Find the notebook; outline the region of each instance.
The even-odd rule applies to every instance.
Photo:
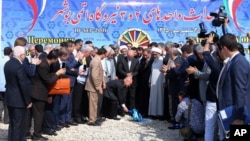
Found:
[[[225,132],[229,132],[230,130],[230,126],[234,121],[236,118],[235,112],[235,108],[232,104],[232,106],[229,106],[225,108],[224,109],[219,111],[218,116],[219,114],[219,119],[223,128]],[[244,107],[244,124],[249,124],[250,122],[250,115],[246,107]]]
[[[230,130],[230,126],[233,122],[235,119],[235,113],[234,115],[235,111],[235,107],[233,106],[229,106],[222,110],[220,110],[218,114],[219,114],[219,119],[223,128],[225,132],[229,132]]]

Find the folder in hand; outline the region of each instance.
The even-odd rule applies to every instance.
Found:
[[[230,107],[226,107],[226,108],[219,111],[218,116],[219,114],[219,119],[223,128],[225,132],[228,132],[230,130],[230,126],[233,122],[234,121],[236,116],[235,113],[235,107],[233,106],[228,106]]]
[[[229,106],[219,111],[218,116],[219,114],[219,119],[223,128],[225,132],[229,132],[230,130],[230,126],[234,121],[236,119],[235,106],[231,105],[233,106]],[[244,117],[243,125],[244,124],[249,124],[250,122],[250,115],[248,110],[246,106],[245,105],[243,113]]]

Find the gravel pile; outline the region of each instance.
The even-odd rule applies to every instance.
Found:
[[[72,126],[69,128],[64,128],[60,131],[57,132],[58,136],[49,136],[43,135],[48,137],[50,141],[119,141],[175,141],[181,141],[182,138],[177,130],[169,130],[167,127],[172,126],[165,121],[146,119],[142,122],[136,122],[132,121],[131,117],[127,115],[118,121],[116,120],[106,119],[101,126],[89,126],[85,124],[81,124],[77,126]],[[7,140],[8,130],[8,125],[0,123],[0,141],[4,141]]]

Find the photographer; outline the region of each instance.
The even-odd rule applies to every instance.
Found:
[[[223,60],[227,59],[225,58],[227,57],[223,56],[219,50],[216,50],[216,58],[213,57],[210,51],[210,46],[215,43],[213,42],[214,36],[214,34],[210,34],[206,41],[206,43],[203,50],[204,59],[206,63],[210,68],[211,69],[211,73],[209,77],[209,81],[206,93],[206,101],[207,99],[206,105],[205,116],[205,141],[213,141],[215,138],[215,132],[217,125],[217,107],[216,100],[217,102],[216,89],[217,83],[219,76],[221,70],[223,66]],[[220,136],[222,135],[224,134],[220,134]]]
[[[204,133],[204,109],[202,105],[198,100],[189,98],[185,92],[184,91],[180,91],[178,94],[178,98],[180,102],[178,105],[178,109],[176,114],[175,117],[176,122],[179,122],[184,125],[184,127],[189,125],[191,129],[192,134],[189,138],[185,138],[184,141],[191,139],[193,141],[197,141],[197,139],[196,135],[199,135]]]

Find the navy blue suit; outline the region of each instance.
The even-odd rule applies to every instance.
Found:
[[[236,119],[244,119],[243,114],[243,110],[245,105],[249,106],[249,101],[250,101],[249,97],[250,93],[250,67],[249,63],[245,58],[245,57],[240,54],[237,54],[232,60],[228,62],[225,68],[228,70],[223,71],[223,73],[219,82],[218,97],[219,103],[218,101],[219,107],[219,109],[223,109],[229,106],[234,105],[236,109]]]
[[[27,108],[26,108],[31,102],[29,85],[29,81],[26,75],[25,69],[24,67],[19,60],[15,58],[12,58],[5,64],[4,71],[6,79],[6,86],[5,101],[9,111],[9,116],[10,120],[9,127],[8,140],[11,141],[15,141],[19,140],[21,141],[25,140],[25,128],[26,124]]]
[[[61,99],[61,105],[66,105],[65,114],[63,117],[61,117],[59,122],[63,123],[66,122],[71,122],[72,103],[72,96],[74,88],[76,82],[76,78],[78,74],[78,73],[75,75],[69,74],[66,72],[67,77],[69,77],[71,81],[70,80],[71,84],[71,91],[69,95],[63,95]],[[80,65],[81,65],[80,61],[76,61],[74,56],[72,52],[69,56],[69,57],[66,61],[66,70],[70,70],[73,69],[77,71]]]

